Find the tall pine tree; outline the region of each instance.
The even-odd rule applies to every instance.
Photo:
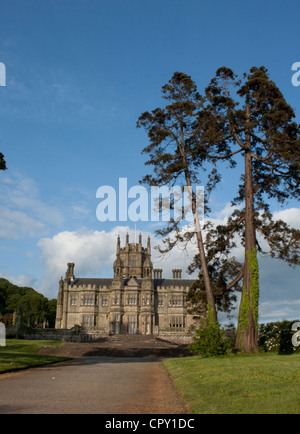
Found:
[[[236,158],[240,153],[243,160],[243,172],[239,188],[238,195],[232,203],[237,204],[244,203],[243,215],[239,216],[240,223],[244,224],[243,240],[245,249],[244,266],[242,271],[243,281],[243,290],[240,306],[237,345],[246,352],[257,351],[258,347],[257,338],[258,306],[259,290],[258,286],[257,243],[257,225],[256,212],[260,212],[266,224],[260,227],[265,230],[281,231],[288,230],[293,243],[297,234],[280,223],[273,222],[267,201],[271,198],[283,203],[290,198],[299,198],[300,127],[294,120],[295,114],[274,82],[270,80],[267,70],[263,67],[258,68],[253,67],[248,74],[244,74],[243,80],[237,80],[237,76],[228,68],[223,67],[218,69],[215,76],[206,90],[206,95],[210,102],[210,112],[213,117],[211,122],[209,142],[223,148],[227,158]],[[277,252],[281,241],[275,237],[269,237],[271,245]],[[214,160],[225,158],[216,154]]]
[[[204,163],[210,160],[209,153],[207,147],[202,139],[201,133],[206,131],[207,114],[204,107],[204,98],[198,93],[196,85],[188,75],[176,71],[168,83],[162,87],[163,98],[168,102],[164,108],[157,108],[152,111],[143,113],[138,119],[137,127],[142,127],[146,130],[150,144],[144,148],[143,153],[148,155],[150,159],[144,164],[153,166],[153,174],[145,176],[141,182],[145,183],[151,186],[169,186],[178,185],[187,186],[192,190],[193,186],[201,184],[199,175],[202,171]],[[188,231],[184,232],[180,226],[181,222],[171,218],[166,227],[155,232],[163,237],[165,248],[160,251],[169,251],[179,242],[188,241],[195,238],[200,260],[203,279],[207,300],[213,311],[213,318],[217,323],[217,316],[215,301],[205,255],[202,233],[199,221],[195,191],[191,194],[191,205],[195,228],[194,232]],[[212,188],[218,179],[212,169],[209,178],[209,188]],[[173,208],[177,205],[173,202]]]
[[[5,170],[7,169],[6,164],[4,157],[4,156],[1,152],[0,154],[0,170]]]

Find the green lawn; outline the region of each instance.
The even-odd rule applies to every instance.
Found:
[[[39,355],[37,354],[40,347],[45,346],[49,347],[56,346],[61,346],[62,342],[52,341],[26,340],[18,340],[10,339],[6,341],[6,347],[0,347],[0,374],[36,366],[53,363],[60,361],[67,360],[66,358],[49,356]]]
[[[300,414],[300,353],[289,355],[280,355],[269,353],[268,354],[246,355],[231,355],[211,358],[191,357],[179,359],[168,359],[163,362],[168,370],[180,395],[186,401],[190,413],[195,414],[262,414]]]

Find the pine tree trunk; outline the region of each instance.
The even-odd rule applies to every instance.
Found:
[[[207,300],[213,312],[213,321],[217,324],[217,314],[213,292],[212,288],[211,281],[208,270],[203,241],[201,229],[198,216],[197,203],[195,195],[192,190],[192,186],[190,174],[188,164],[186,158],[184,142],[184,127],[181,112],[180,119],[180,140],[179,149],[182,159],[184,169],[186,184],[190,191],[191,197],[190,197],[195,228],[198,249],[202,271]],[[181,94],[180,90],[180,101],[182,101]],[[180,87],[181,90],[181,84]]]
[[[211,308],[213,312],[213,321],[217,324],[217,315],[214,297],[207,265],[204,248],[201,230],[200,230],[198,217],[196,212],[194,215],[194,221],[196,229],[196,233],[198,250],[200,257],[200,262],[201,262],[203,278],[206,292],[207,299]]]
[[[249,257],[255,252],[256,246],[254,215],[253,183],[252,176],[252,167],[251,144],[249,135],[246,134],[245,167],[245,242],[245,260],[243,286],[243,292],[240,305],[238,331],[237,334],[236,347],[243,350],[248,353],[258,351],[258,342],[256,322],[253,310],[253,295],[251,289],[251,283],[250,261]],[[247,300],[243,299],[247,296]],[[246,305],[248,309],[244,309]]]
[[[217,313],[216,309],[214,296],[212,288],[211,281],[208,270],[207,262],[205,254],[204,246],[200,224],[197,209],[197,203],[196,198],[194,192],[192,192],[192,188],[190,178],[187,171],[185,175],[187,186],[190,188],[192,212],[193,213],[194,223],[198,249],[202,271],[207,300],[213,312],[213,321],[217,324]]]

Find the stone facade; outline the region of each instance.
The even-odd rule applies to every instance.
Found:
[[[75,264],[69,262],[65,278],[60,280],[57,304],[56,329],[69,329],[78,326],[93,333],[99,333],[104,335],[115,334],[140,334],[162,336],[169,334],[187,336],[193,323],[193,317],[187,313],[186,294],[193,282],[191,279],[181,279],[181,269],[173,269],[173,279],[163,279],[161,269],[154,269],[151,260],[151,253],[150,236],[147,241],[147,247],[143,248],[141,234],[138,243],[130,243],[127,234],[125,246],[121,248],[119,236],[117,241],[116,258],[113,266],[114,272],[114,278],[81,278],[75,277],[74,270]]]

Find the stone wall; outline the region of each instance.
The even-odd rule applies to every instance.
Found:
[[[186,345],[192,343],[193,339],[191,335],[187,336],[185,333],[181,333],[177,331],[172,332],[168,331],[163,332],[161,330],[158,335],[154,336],[157,338],[166,341],[178,344]]]
[[[18,338],[24,338],[24,330],[20,327],[17,325],[13,325],[15,326],[10,326],[6,327],[6,337],[7,339]]]
[[[78,342],[80,343],[97,341],[99,339],[104,338],[109,336],[109,334],[103,332],[96,328],[75,327],[72,329],[55,329],[31,328],[22,329],[14,326],[6,328],[6,338],[18,338],[32,340],[53,340],[65,342]],[[167,330],[165,331],[159,331],[159,333],[154,333],[152,336],[161,340],[179,344],[187,344],[192,343],[192,336],[187,336],[183,331],[171,331]],[[142,335],[146,337],[150,335]],[[136,336],[134,333],[132,337]]]
[[[103,337],[104,337],[103,333],[95,331],[90,331],[80,330],[76,329],[67,330],[61,329],[60,330],[54,329],[36,329],[26,330],[24,333],[24,339],[33,340],[54,340],[66,342],[91,342]]]

